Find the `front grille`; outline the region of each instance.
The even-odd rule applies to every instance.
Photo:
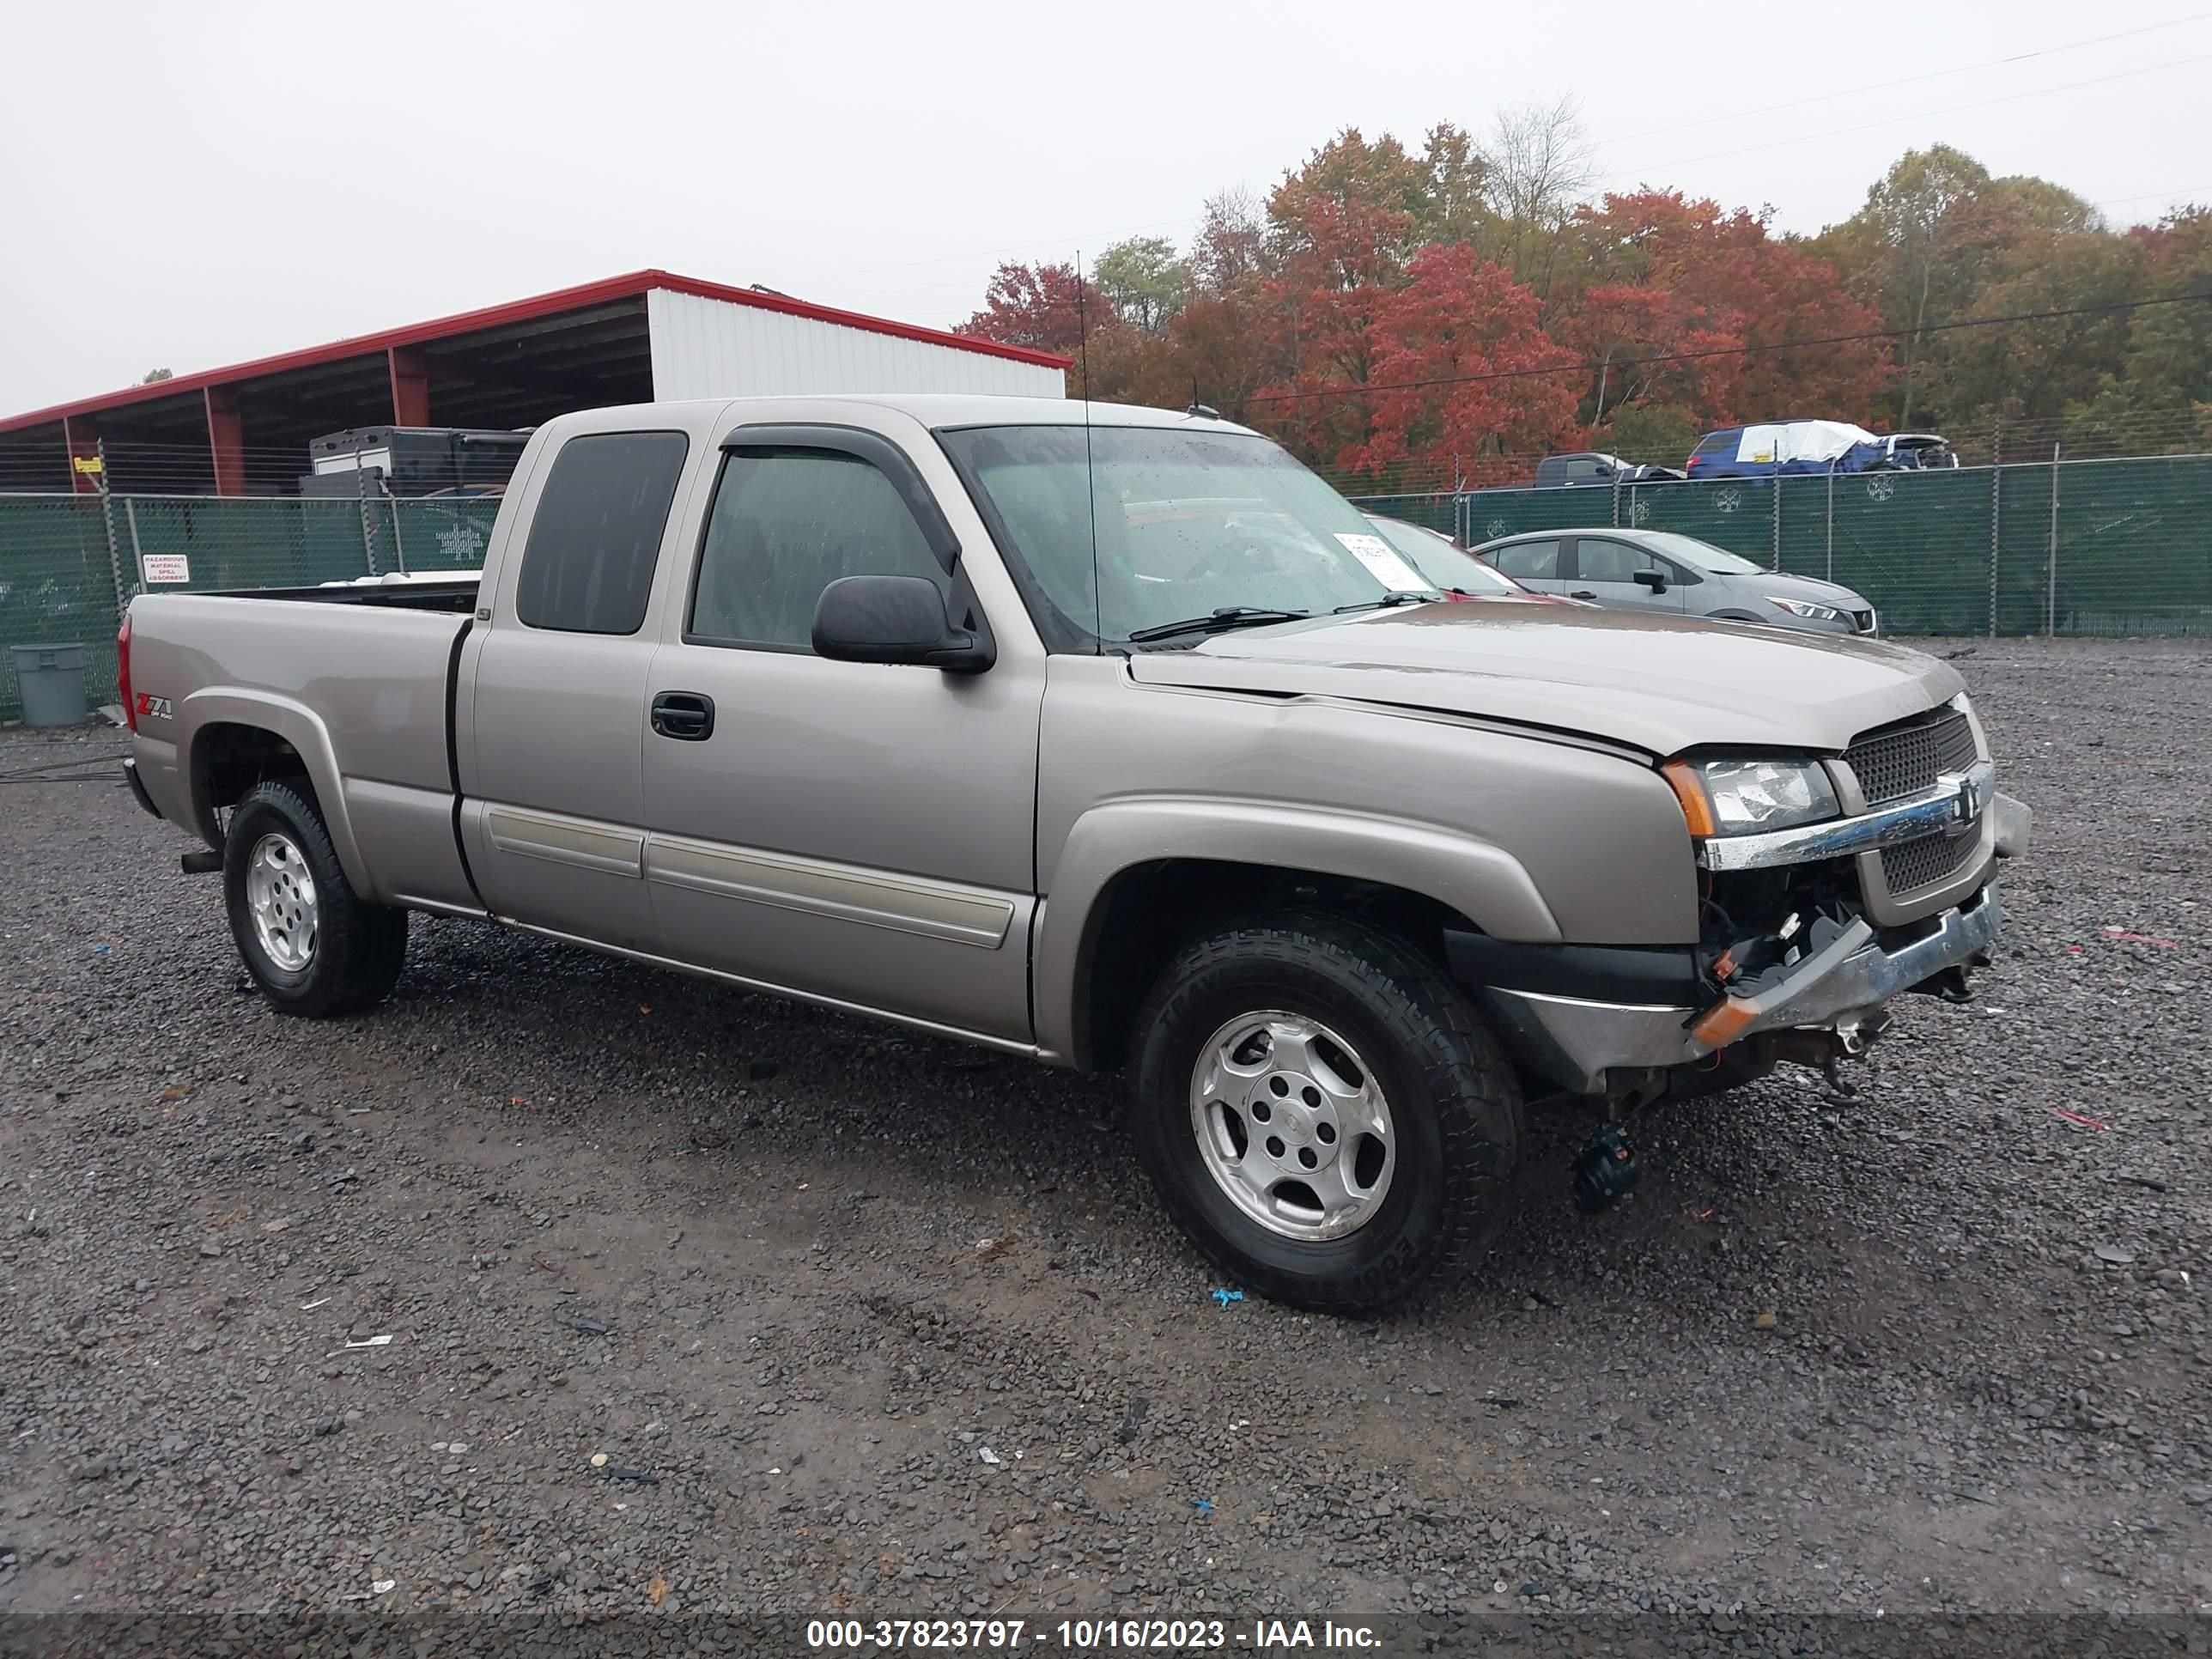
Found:
[[[1903,897],[1945,882],[1972,860],[1982,845],[1979,833],[1968,833],[1954,838],[1940,833],[1883,849],[1881,855],[1885,881],[1893,897]]]
[[[1967,715],[1960,710],[1946,708],[1862,736],[1847,749],[1844,758],[1856,776],[1869,808],[1932,789],[1941,774],[1963,772],[1977,759],[1973,732]]]

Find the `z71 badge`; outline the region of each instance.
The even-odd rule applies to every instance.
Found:
[[[167,720],[173,717],[173,708],[171,700],[166,697],[141,693],[137,695],[135,714],[141,718],[149,717]]]

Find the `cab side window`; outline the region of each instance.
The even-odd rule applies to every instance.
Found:
[[[810,650],[815,609],[823,589],[839,578],[865,574],[923,576],[947,593],[951,579],[894,483],[866,459],[833,450],[776,448],[744,450],[726,455],[712,506],[684,635],[690,641]]]
[[[543,629],[608,635],[635,635],[644,620],[665,526],[688,453],[689,439],[681,432],[590,433],[568,439],[557,453],[537,501],[517,580],[515,601],[518,619],[526,626]]]

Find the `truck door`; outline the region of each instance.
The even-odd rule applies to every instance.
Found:
[[[721,441],[690,590],[671,606],[642,702],[647,720],[643,773],[648,881],[666,954],[762,985],[1000,1038],[1029,1042],[1028,945],[1034,901],[1033,817],[1044,660],[1024,617],[981,616],[940,499],[958,505],[971,548],[985,544],[948,462],[917,447],[929,477],[898,442],[854,425],[740,426]],[[863,573],[921,575],[995,631],[998,660],[982,673],[825,660],[811,651],[811,617],[824,586]]]
[[[500,552],[489,621],[480,618],[465,644],[454,727],[465,799],[461,829],[473,878],[489,908],[505,919],[595,942],[649,952],[658,942],[644,878],[641,762],[647,671],[657,645],[654,599],[673,503],[696,447],[684,430],[589,430],[571,434],[533,467],[514,523],[526,542]]]

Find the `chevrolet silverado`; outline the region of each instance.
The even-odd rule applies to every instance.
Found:
[[[1237,1281],[1297,1305],[1341,1312],[1383,1307],[1486,1243],[1504,1218],[1529,1103],[1580,1097],[1603,1115],[1602,1159],[1627,1159],[1626,1127],[1659,1101],[1741,1084],[1783,1060],[1832,1067],[1875,1041],[1900,993],[1960,997],[1999,933],[1996,861],[2025,844],[2028,811],[1996,791],[1984,734],[1954,668],[1893,643],[1583,607],[1443,599],[1355,509],[1267,439],[1196,409],[1187,414],[1027,398],[889,396],[672,403],[567,415],[535,432],[505,496],[480,576],[135,599],[118,641],[137,799],[206,844],[184,866],[220,872],[237,950],[276,1010],[312,1018],[352,1014],[383,1000],[402,972],[410,911],[470,917],[1068,1066],[1127,1073],[1129,1133],[1169,1214]]]

